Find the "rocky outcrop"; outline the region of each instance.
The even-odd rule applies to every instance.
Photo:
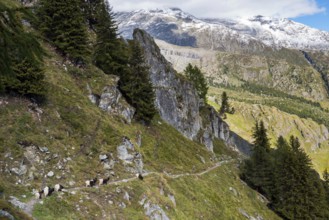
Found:
[[[160,50],[151,36],[144,31],[137,29],[134,32],[134,39],[140,43],[144,51],[146,61],[150,68],[150,79],[154,87],[156,96],[155,103],[162,119],[171,125],[186,137],[192,140],[197,140],[206,146],[209,151],[213,151],[213,138],[220,138],[228,144],[232,144],[235,145],[234,139],[230,138],[230,133],[229,126],[225,123],[214,109],[210,107],[208,108],[203,105],[202,101],[200,101],[195,88],[192,83],[176,72],[172,66],[161,54]]]
[[[107,112],[112,115],[116,115],[120,116],[124,118],[126,122],[131,123],[132,120],[135,113],[135,109],[127,103],[123,97],[122,96],[121,92],[118,90],[117,85],[118,77],[116,80],[116,84],[112,85],[109,85],[105,86],[101,95],[94,94],[88,84],[87,88],[89,92],[88,96],[91,102],[99,107],[103,110]]]
[[[0,217],[4,217],[2,218],[10,220],[15,220],[14,216],[12,215],[8,212],[4,210],[0,210]]]
[[[134,33],[134,37],[141,45],[144,48],[146,61],[150,68],[150,78],[155,90],[156,99],[155,104],[160,114],[161,118],[176,128],[177,130],[190,139],[195,139],[201,127],[201,120],[199,114],[200,102],[196,91],[191,83],[182,77],[178,76],[173,68],[161,54],[159,49],[150,35],[145,32],[137,29]]]

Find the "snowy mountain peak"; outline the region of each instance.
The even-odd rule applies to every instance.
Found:
[[[130,38],[134,28],[140,28],[145,30],[150,33],[153,37],[166,41],[173,44],[184,46],[203,47],[208,49],[231,50],[234,43],[233,48],[242,47],[248,47],[245,45],[257,45],[262,48],[261,44],[275,48],[279,48],[283,47],[304,50],[329,50],[329,33],[312,28],[285,18],[272,18],[259,15],[249,18],[220,18],[212,19],[198,18],[177,8],[164,8],[166,9],[142,10],[131,12],[123,12],[119,13],[117,18],[119,25],[119,29],[124,37]]]

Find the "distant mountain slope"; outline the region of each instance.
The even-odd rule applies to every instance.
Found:
[[[229,19],[200,19],[195,17],[176,8],[172,8],[161,10],[142,10],[130,12],[121,12],[117,14],[117,19],[119,23],[119,28],[123,36],[127,38],[131,38],[133,29],[138,27],[147,31],[154,37],[176,45],[184,46],[201,47],[208,49],[212,49],[235,52],[236,51],[254,51],[265,50],[266,47],[279,48],[283,47],[302,50],[329,50],[329,33],[315,29],[288,19],[282,19],[257,16],[247,19],[243,18]]]
[[[327,100],[328,96],[326,89],[326,85],[322,78],[320,73],[311,66],[304,57],[302,53],[298,51],[285,49],[270,53],[254,54],[233,53],[208,50],[201,48],[195,48],[172,45],[160,40],[155,41],[159,46],[162,53],[178,72],[183,72],[184,68],[190,63],[199,66],[205,74],[210,84],[215,86],[222,85],[242,86],[247,82],[275,89],[289,94],[319,101]]]

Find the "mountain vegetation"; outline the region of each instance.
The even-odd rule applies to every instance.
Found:
[[[148,71],[149,69],[146,65],[144,57],[143,52],[138,42],[130,41],[130,46],[131,54],[128,62],[130,69],[131,73],[122,75],[119,84],[121,90],[126,97],[128,102],[129,103],[136,108],[136,119],[141,120],[148,124],[149,124],[152,119],[157,112],[154,105],[155,97],[152,85],[150,81]]]
[[[84,18],[81,6],[81,0],[63,0],[55,1],[43,0],[38,1],[37,13],[38,20],[36,25],[38,28],[48,40],[52,42],[56,49],[69,59],[75,64],[81,65],[87,62],[90,51],[88,42],[88,38],[86,26],[84,24]]]
[[[192,82],[196,89],[200,98],[206,101],[206,96],[208,91],[208,87],[205,77],[204,79],[204,75],[201,71],[197,66],[193,66],[190,64],[188,64],[185,69],[184,72],[184,73],[191,82]]]
[[[107,1],[94,1],[93,4],[96,6],[90,6],[94,9],[91,17],[94,17],[89,19],[89,24],[93,26],[95,31],[96,36],[95,49],[93,55],[93,62],[97,67],[101,69],[107,74],[112,74],[116,75],[121,76],[126,73],[128,68],[127,66],[129,57],[128,52],[128,47],[123,40],[119,38],[117,25],[113,17],[113,13]]]
[[[301,148],[298,138],[291,136],[289,143],[281,136],[277,139],[277,148],[271,151],[269,140],[267,136],[267,132],[262,121],[256,123],[253,135],[254,139],[252,156],[244,164],[242,170],[241,178],[247,182],[252,187],[256,189],[270,199],[270,207],[285,219],[328,219],[329,215],[327,208],[329,205],[326,194],[328,186],[311,167],[311,160]]]
[[[42,59],[43,55],[43,51],[38,41],[33,33],[25,31],[24,27],[20,21],[31,16],[27,10],[23,9],[19,11],[11,10],[3,3],[0,3],[0,32],[1,36],[0,41],[0,46],[2,50],[0,57],[0,92],[13,93],[13,94],[26,96],[31,98],[33,97],[41,100],[43,95],[44,95],[46,86],[43,80],[44,75]]]
[[[221,96],[221,105],[219,111],[219,112],[222,116],[226,118],[225,112],[226,113],[233,114],[235,111],[235,109],[230,107],[229,100],[229,99],[226,92],[224,91]]]
[[[186,77],[173,75],[177,88],[170,87],[167,99],[173,89],[181,89],[183,95],[178,95],[174,101],[175,107],[165,106],[170,110],[189,117],[196,112],[201,126],[210,125],[202,135],[200,128],[197,138],[188,138],[164,120],[158,112],[158,105],[150,75],[150,68],[145,61],[151,54],[145,53],[139,41],[122,39],[118,34],[118,27],[111,7],[107,0],[40,0],[30,8],[24,7],[19,1],[3,0],[0,4],[0,46],[3,50],[0,55],[0,120],[2,125],[0,129],[0,218],[19,219],[158,219],[278,219],[328,219],[329,193],[328,172],[324,170],[323,179],[312,169],[310,157],[303,151],[298,137],[291,136],[289,144],[283,137],[278,137],[276,149],[272,148],[268,131],[263,121],[256,122],[252,136],[254,140],[251,157],[246,159],[226,144],[230,142],[224,138],[215,138],[209,131],[218,127],[217,136],[233,135],[229,128],[212,107],[207,104],[211,102],[206,76],[197,65],[188,64],[184,71]],[[269,100],[284,108],[278,99],[293,103],[299,101],[292,109],[296,111],[302,104],[308,111],[299,114],[311,115],[311,108],[321,113],[328,113],[322,104],[276,91]],[[233,104],[229,102],[227,92],[222,92],[220,114],[234,113]],[[255,94],[264,91],[264,97],[271,96],[271,91],[246,83],[240,89]],[[40,197],[36,197],[46,186],[50,187],[62,183],[65,190],[48,195],[44,191]],[[199,98],[205,102],[204,108],[189,109],[181,104]],[[88,186],[93,178],[104,181],[107,177],[108,184],[97,183],[97,187]],[[228,86],[228,90],[235,101],[244,97],[230,91],[236,89]],[[211,151],[206,146],[202,140],[211,140]],[[232,141],[238,135],[227,137]],[[312,117],[319,120],[322,116],[317,115]],[[179,87],[184,84],[188,91]],[[136,120],[125,120],[128,116]]]

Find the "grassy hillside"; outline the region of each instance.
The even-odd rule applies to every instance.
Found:
[[[30,109],[28,101],[21,98],[1,97],[0,113],[0,120],[5,126],[0,127],[0,150],[1,166],[10,169],[18,167],[22,161],[28,168],[27,173],[21,176],[9,173],[4,170],[0,180],[6,198],[12,195],[26,202],[33,198],[31,193],[33,189],[40,189],[42,185],[53,185],[59,182],[72,189],[69,193],[58,194],[42,200],[43,204],[37,202],[32,214],[38,219],[89,219],[96,218],[104,214],[107,218],[128,219],[138,219],[145,218],[144,210],[138,202],[146,195],[149,200],[163,208],[169,217],[176,219],[214,218],[214,216],[223,216],[233,219],[242,219],[242,214],[237,210],[243,210],[251,215],[259,214],[266,219],[276,219],[275,215],[267,209],[266,204],[260,200],[258,194],[247,187],[239,180],[235,162],[220,167],[202,176],[190,176],[174,179],[165,176],[164,171],[173,174],[201,172],[207,168],[213,166],[215,162],[234,155],[218,141],[214,151],[218,152],[216,158],[202,146],[183,137],[176,131],[158,118],[153,121],[149,128],[136,123],[126,124],[118,117],[114,117],[102,111],[88,101],[86,83],[90,84],[94,91],[99,94],[103,86],[114,83],[114,78],[106,75],[92,67],[85,70],[79,70],[71,68],[66,72],[60,62],[61,58],[51,51],[51,48],[45,46],[49,56],[46,60],[46,79],[48,86],[47,102],[41,108],[43,113],[39,114]],[[75,188],[83,186],[86,179],[96,176],[104,176],[105,172],[98,158],[100,154],[112,152],[116,156],[116,148],[120,143],[123,136],[131,138],[132,142],[136,143],[136,135],[140,131],[142,135],[142,146],[136,148],[144,157],[145,169],[157,173],[147,176],[143,182],[136,180],[129,182],[96,189]],[[49,153],[45,154],[37,154],[42,162],[29,163],[26,159],[28,155],[26,149],[18,143],[23,141],[39,147],[48,147]],[[119,162],[115,164],[113,181],[135,176],[128,171],[123,163]],[[70,157],[64,169],[58,169],[58,163]],[[168,193],[172,194],[176,201],[176,208],[168,198]],[[131,196],[131,200],[127,201],[123,199],[123,192],[127,192]],[[43,177],[51,170],[56,174],[51,178]],[[127,208],[120,208],[121,202],[125,202]],[[230,191],[230,187],[237,191],[237,196]],[[159,192],[162,187],[164,191],[164,196]],[[109,199],[114,203],[109,205]]]
[[[288,139],[290,135],[298,136],[305,150],[312,159],[314,167],[319,173],[323,172],[325,168],[329,168],[329,159],[327,156],[329,152],[329,137],[328,130],[323,124],[327,125],[326,121],[329,117],[325,111],[320,108],[301,100],[299,101],[287,98],[263,95],[262,96],[246,91],[238,90],[230,88],[211,88],[209,94],[211,97],[209,103],[219,108],[218,103],[220,103],[220,94],[225,90],[231,99],[231,105],[235,108],[236,113],[232,115],[228,114],[227,122],[232,130],[247,140],[252,141],[252,129],[256,120],[263,120],[268,129],[272,145],[275,146],[277,137],[281,135]],[[319,112],[318,114],[310,114],[310,118],[304,118],[303,114],[308,111]],[[325,117],[324,120],[317,117]],[[292,111],[287,111],[288,108]]]
[[[171,219],[214,219],[219,217],[229,219],[242,219],[246,216],[261,216],[265,219],[280,219],[266,207],[266,201],[257,193],[245,185],[238,177],[239,157],[220,141],[216,141],[214,146],[215,154],[208,152],[204,146],[185,138],[157,116],[148,127],[137,123],[127,124],[121,117],[108,114],[89,101],[87,83],[95,93],[100,95],[105,85],[116,85],[116,77],[105,74],[93,66],[89,66],[84,69],[78,69],[67,63],[47,44],[39,40],[47,55],[44,61],[47,91],[45,104],[37,105],[22,97],[4,95],[0,96],[0,120],[2,125],[0,129],[0,194],[3,200],[0,204],[0,209],[6,210],[19,219],[27,219],[26,215],[31,215],[36,219],[147,219],[146,215],[154,215],[164,213]],[[125,136],[134,144],[134,153],[141,153],[143,157],[145,177],[142,182],[135,177],[136,171],[133,164],[125,163],[118,158],[118,148]],[[67,190],[39,200],[34,199],[33,190],[39,190],[47,185],[52,186],[57,183],[63,184]],[[96,177],[101,178],[110,175],[110,182],[107,186],[88,188],[84,187],[86,180]],[[108,169],[100,162],[99,155],[108,154],[115,167]],[[7,204],[9,200],[15,203],[12,196],[16,197],[24,208],[25,214]],[[13,1],[8,1],[8,7],[19,6]],[[141,146],[137,145],[139,133],[142,136]]]

